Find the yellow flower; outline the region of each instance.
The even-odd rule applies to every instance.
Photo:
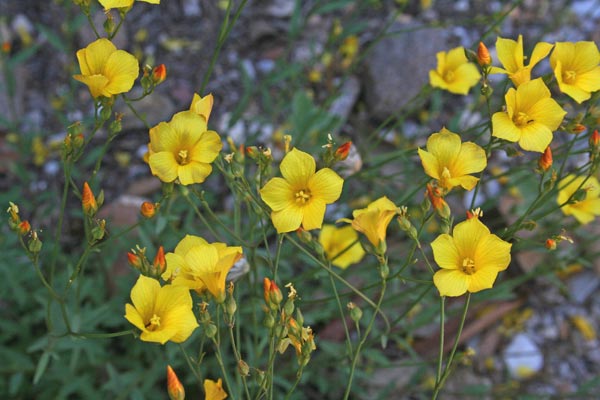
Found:
[[[205,393],[205,400],[222,400],[226,399],[228,395],[225,391],[222,386],[222,379],[219,378],[216,382],[209,379],[205,379],[203,384]]]
[[[294,231],[301,226],[306,230],[316,229],[322,227],[326,205],[335,202],[340,196],[343,184],[343,180],[339,175],[329,168],[324,168],[315,173],[316,165],[314,158],[310,155],[297,149],[292,149],[283,159],[279,168],[284,178],[274,177],[260,190],[262,200],[272,209],[271,218],[278,233]]]
[[[513,83],[517,87],[523,83],[530,81],[531,77],[531,71],[535,65],[549,54],[553,46],[552,44],[544,42],[537,43],[529,60],[529,64],[524,67],[523,40],[522,35],[519,35],[517,41],[498,37],[496,43],[497,56],[504,68],[494,67],[490,69],[490,73],[500,73],[507,74]]]
[[[358,235],[351,225],[338,228],[334,225],[323,225],[319,237],[319,241],[325,251],[327,258],[331,260],[333,265],[343,269],[347,268],[350,265],[359,262],[366,253],[358,241]]]
[[[204,118],[206,122],[208,122],[211,112],[213,105],[214,99],[212,94],[209,94],[203,97],[196,93],[195,92],[190,106],[190,110]]]
[[[559,127],[566,113],[555,100],[550,97],[550,92],[540,77],[522,84],[516,89],[510,88],[505,96],[506,106],[506,111],[498,112],[492,116],[493,131],[491,135],[513,142],[519,142],[520,147],[525,150],[543,153],[553,139],[553,131]]]
[[[600,54],[595,43],[590,41],[576,42],[578,43],[566,42],[559,42],[555,44],[555,48],[550,58],[550,64],[553,70],[558,84],[561,91],[569,96],[579,103],[589,99],[592,93],[600,89],[600,66],[598,66],[600,59]]]
[[[192,299],[188,288],[182,286],[166,285],[161,287],[157,280],[141,275],[131,291],[131,299],[134,305],[126,304],[125,309],[125,318],[131,323],[142,331],[140,338],[144,341],[157,342],[163,344],[170,340],[177,343],[186,341],[198,325],[192,309]]]
[[[173,285],[182,285],[201,293],[207,290],[219,302],[225,299],[225,287],[227,274],[235,262],[241,258],[243,250],[238,246],[228,246],[223,243],[208,243],[202,238],[191,235],[186,235],[175,248],[175,253],[166,253],[167,269],[161,278],[171,281]]]
[[[353,210],[353,221],[345,218],[339,221],[351,223],[352,228],[359,232],[365,234],[370,243],[377,249],[383,242],[385,244],[387,227],[398,210],[397,206],[385,196],[384,196],[368,204],[367,208]]]
[[[127,8],[132,6],[134,2],[134,0],[98,0],[100,4],[105,8],[103,9],[122,8]],[[137,1],[142,1],[153,4],[160,4],[160,0],[139,0]]]
[[[476,66],[468,61],[463,47],[457,47],[446,52],[437,52],[437,69],[429,71],[430,82],[431,86],[447,90],[452,93],[466,95],[469,91],[480,79],[480,74]]]
[[[511,244],[490,233],[489,229],[477,218],[472,218],[454,226],[453,235],[443,234],[437,237],[431,244],[435,261],[442,269],[434,274],[433,281],[442,296],[459,296],[467,292],[476,292],[492,287],[499,271],[505,270],[509,265],[511,258],[510,254]]]
[[[149,157],[148,161],[153,175],[157,176],[162,182],[173,182],[177,177],[182,185],[186,185],[203,182],[212,170],[210,163],[214,161],[222,147],[222,143],[217,132],[207,129],[206,120],[198,115],[191,111],[185,111],[175,114],[170,122],[163,122],[150,129]]]
[[[107,39],[102,38],[93,42],[83,49],[78,50],[76,54],[80,67],[81,73],[72,77],[88,86],[92,96],[96,98],[101,96],[110,97],[116,94],[128,92],[132,87],[139,74],[139,64],[136,58],[129,53],[123,50],[117,50],[114,44]]]
[[[578,177],[574,175],[568,175],[559,182],[558,187],[559,191],[557,201],[560,206],[571,199],[572,203],[570,202],[562,206],[561,209],[565,215],[572,215],[582,224],[586,224],[592,221],[596,216],[600,215],[600,185],[597,179],[591,175],[586,181],[584,176]],[[582,197],[575,195],[578,190],[582,190],[586,193]]]
[[[479,179],[468,174],[480,172],[486,167],[487,163],[485,151],[475,143],[469,142],[462,143],[459,135],[450,131],[443,127],[440,132],[434,133],[427,139],[427,151],[418,148],[418,153],[421,159],[424,170],[427,175],[439,181],[439,186],[447,190],[449,190],[456,186],[461,186],[467,190],[472,190],[476,185]]]

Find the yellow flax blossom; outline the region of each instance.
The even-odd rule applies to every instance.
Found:
[[[487,161],[485,152],[481,147],[474,143],[470,142],[462,142],[459,135],[450,131],[443,127],[440,132],[434,133],[427,140],[426,151],[419,148],[418,151],[425,173],[439,182],[439,186],[445,190],[449,190],[456,186],[460,186],[467,190],[472,190],[476,185],[479,179],[468,174],[481,172],[487,166]]]
[[[101,38],[93,42],[83,49],[78,50],[76,54],[80,66],[81,74],[73,75],[73,78],[87,85],[93,98],[96,98],[101,96],[110,97],[116,94],[128,92],[132,87],[139,74],[139,64],[136,58],[129,53],[123,50],[118,50],[112,42],[105,38]]]
[[[496,43],[497,56],[504,68],[494,67],[490,69],[490,73],[500,73],[507,74],[513,83],[517,87],[522,84],[531,80],[531,71],[536,64],[547,56],[552,49],[553,45],[545,42],[540,42],[536,44],[532,53],[531,57],[527,66],[524,65],[523,42],[522,35],[519,35],[517,41],[509,39],[498,37]]]
[[[226,277],[233,264],[241,258],[243,250],[238,246],[228,246],[223,243],[208,243],[202,238],[191,235],[186,235],[175,248],[175,253],[166,253],[167,269],[163,274],[161,278],[171,281],[173,285],[181,285],[201,293],[207,291],[219,302],[225,300],[225,293]]]
[[[553,133],[560,125],[566,113],[555,100],[551,98],[550,92],[541,78],[538,78],[522,84],[516,89],[510,88],[505,96],[506,106],[506,111],[498,112],[492,115],[493,136],[513,142],[518,142],[521,148],[525,150],[543,153],[553,139]]]
[[[363,258],[366,253],[358,241],[358,235],[352,226],[346,226],[339,228],[334,225],[323,225],[319,237],[319,242],[323,247],[326,255],[333,265],[343,269],[347,268],[349,265],[357,263]]]
[[[141,275],[131,291],[131,299],[134,305],[126,304],[125,309],[125,317],[128,321],[141,330],[140,340],[151,342],[157,342],[163,344],[170,340],[177,343],[185,342],[198,326],[196,319],[192,310],[192,299],[188,288],[182,286],[166,285],[161,287],[157,280]]]
[[[352,228],[359,232],[363,233],[374,247],[379,248],[381,244],[385,244],[387,228],[392,219],[398,212],[398,207],[390,200],[385,195],[369,204],[366,208],[353,211],[353,220],[344,218],[339,221],[351,223]]]
[[[114,8],[127,8],[132,6],[134,2],[134,0],[98,0],[99,2],[106,10]],[[138,1],[142,1],[153,4],[160,4],[160,0],[136,0]]]
[[[206,122],[208,122],[212,109],[214,101],[213,95],[209,94],[203,97],[196,93],[195,92],[190,106],[190,110],[204,118]]]
[[[162,182],[174,182],[177,178],[182,185],[186,185],[203,182],[213,169],[210,164],[214,161],[222,147],[222,143],[217,132],[207,129],[207,124],[205,119],[191,111],[185,111],[175,114],[170,122],[162,122],[150,129],[149,157],[148,162],[153,175],[157,176]]]
[[[479,80],[481,76],[476,66],[468,61],[463,47],[458,47],[445,52],[442,51],[437,53],[437,69],[429,71],[430,82],[431,86],[441,88],[455,94],[467,95],[469,91]]]
[[[579,103],[587,100],[591,97],[591,93],[600,90],[600,55],[596,43],[589,41],[575,42],[559,42],[555,44],[555,48],[550,57],[550,64],[553,70],[558,84],[561,91],[569,96]]]
[[[203,385],[205,393],[205,400],[222,400],[226,399],[228,395],[225,391],[222,386],[222,379],[219,378],[216,382],[209,379],[205,379]]]
[[[283,178],[276,177],[271,179],[260,191],[261,199],[272,209],[271,218],[278,233],[288,232],[296,230],[301,226],[306,230],[319,229],[322,225],[327,204],[335,202],[340,196],[344,180],[335,172],[327,167],[316,172],[316,164],[314,159],[311,155],[293,148],[283,159],[280,166],[280,170]]]
[[[586,224],[594,220],[596,216],[600,215],[600,184],[596,178],[592,176],[586,180],[583,176],[568,175],[559,182],[558,187],[559,191],[557,199],[557,204],[562,205],[561,209],[565,215],[571,215],[577,219],[581,224]],[[576,195],[577,190],[583,190],[583,196]],[[570,202],[564,205],[568,201]]]
[[[459,296],[467,292],[476,292],[492,287],[499,271],[505,270],[509,265],[511,258],[510,254],[511,244],[502,240],[498,236],[491,234],[489,230],[478,218],[474,217],[458,224],[454,227],[452,236],[448,234],[443,234],[437,237],[431,244],[435,261],[442,268],[434,274],[433,281],[442,296]]]

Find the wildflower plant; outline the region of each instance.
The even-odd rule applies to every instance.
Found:
[[[84,398],[118,396],[131,386],[131,398],[161,386],[171,399],[181,400],[191,393],[209,399],[303,398],[310,396],[345,399],[361,397],[375,367],[393,361],[396,353],[404,351],[432,377],[429,388],[418,387],[427,398],[438,399],[458,360],[471,355],[460,347],[471,303],[488,304],[495,297],[512,297],[515,285],[541,273],[552,274],[556,271],[538,267],[526,276],[511,262],[522,249],[552,250],[573,239],[565,232],[595,221],[600,213],[598,103],[600,57],[595,42],[536,43],[526,65],[522,35],[515,40],[497,37],[496,53],[502,68],[498,67],[484,44],[440,50],[430,80],[419,96],[443,103],[460,93],[481,113],[483,121],[469,128],[459,127],[452,118],[428,127],[428,134],[394,143],[390,152],[377,145],[384,125],[363,137],[344,138],[342,125],[322,107],[338,97],[339,84],[366,55],[357,32],[336,21],[317,70],[289,69],[307,75],[288,80],[274,74],[273,83],[290,85],[289,106],[280,112],[283,127],[270,138],[228,137],[211,116],[214,109],[221,111],[225,90],[205,91],[221,49],[247,2],[222,2],[224,17],[219,40],[197,93],[165,121],[149,124],[138,108],[138,101],[157,94],[154,90],[167,79],[167,64],[141,66],[138,58],[111,41],[128,20],[131,7],[162,7],[160,1],[104,0],[97,2],[74,1],[92,25],[91,10],[105,9],[103,29],[92,42],[69,56],[81,71],[72,78],[88,86],[90,117],[67,126],[58,154],[64,172],[55,214],[44,219],[29,202],[7,201],[7,238],[26,258],[11,248],[9,259],[28,259],[31,273],[22,281],[11,268],[6,273],[15,299],[11,306],[35,303],[36,326],[47,330],[28,348],[38,359],[19,373],[32,375],[33,389],[20,384],[22,377],[10,378],[15,396],[25,398],[44,395],[35,385],[48,383],[49,398],[70,397],[71,391]],[[144,171],[162,190],[135,205],[138,221],[123,228],[107,209],[116,201],[104,174],[105,158],[122,132],[124,118],[139,118],[146,128]],[[411,346],[420,327],[439,326],[436,362]],[[445,330],[449,305],[462,304],[457,330],[449,347]],[[77,379],[86,356],[95,377],[73,387],[64,382],[64,370]],[[17,341],[21,329],[8,318],[7,341]],[[125,272],[115,268],[118,251],[131,267]],[[535,75],[534,66],[548,61],[550,67],[546,76]],[[65,241],[67,223],[79,231],[74,240]],[[308,80],[316,95],[292,85]],[[509,200],[517,204],[507,213],[500,205]],[[39,287],[34,296],[24,295],[33,282]],[[120,361],[111,360],[116,348],[125,353]],[[492,82],[488,76],[496,72],[506,76]],[[133,112],[128,117],[117,111],[121,106]],[[108,374],[111,384],[94,382]],[[486,210],[501,209],[499,218]]]

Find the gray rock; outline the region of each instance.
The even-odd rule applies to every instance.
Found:
[[[600,277],[592,271],[584,271],[569,279],[568,284],[569,293],[574,302],[578,304],[584,303],[588,298],[600,285]]]
[[[528,334],[522,333],[515,335],[505,350],[503,358],[509,373],[512,377],[519,379],[528,378],[541,370],[543,366],[543,355],[537,344],[531,338]]]
[[[383,119],[398,111],[414,97],[429,80],[429,70],[436,68],[436,52],[447,50],[447,31],[443,29],[420,27],[415,25],[395,24],[389,32],[403,32],[385,38],[378,42],[366,59],[364,78],[367,104],[374,116]]]
[[[341,121],[346,121],[358,97],[360,90],[360,84],[357,78],[351,75],[344,83],[340,89],[340,96],[334,100],[329,109],[329,114],[339,117]],[[339,132],[339,128],[334,132],[335,133]]]

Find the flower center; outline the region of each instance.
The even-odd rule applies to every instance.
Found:
[[[463,260],[461,268],[460,268],[462,272],[468,275],[472,275],[476,272],[474,260],[466,256]]]
[[[568,84],[574,84],[576,79],[576,71],[570,70],[566,71],[564,71],[563,76],[563,81]]]
[[[183,149],[179,151],[177,155],[177,160],[180,165],[185,165],[189,162],[188,157],[188,150]]]
[[[310,190],[306,189],[302,189],[295,193],[295,199],[297,203],[301,204],[305,204],[310,200],[311,196]]]
[[[146,326],[146,327],[149,331],[153,331],[157,330],[160,326],[160,318],[158,315],[154,314],[153,315],[150,319],[149,323]]]
[[[522,112],[518,112],[513,118],[513,122],[519,127],[527,126],[530,122],[531,123],[535,121],[529,117],[526,113]]]
[[[447,82],[453,82],[455,78],[455,76],[454,71],[450,70],[444,73],[444,80]]]

